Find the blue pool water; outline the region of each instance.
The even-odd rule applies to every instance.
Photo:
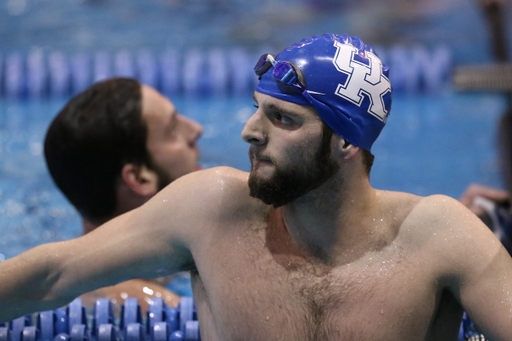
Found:
[[[503,98],[496,94],[464,94],[448,91],[440,95],[397,95],[394,99],[392,111],[387,124],[373,150],[376,159],[370,180],[375,188],[412,192],[419,195],[441,193],[457,198],[470,182],[477,182],[491,186],[501,186],[494,140],[497,119],[506,106]],[[81,234],[81,222],[73,208],[54,186],[47,172],[42,153],[42,143],[47,126],[53,117],[64,104],[65,100],[9,101],[0,99],[0,237],[0,259],[9,258],[41,243],[68,239]],[[226,97],[222,98],[204,97],[173,97],[178,110],[204,124],[204,134],[199,143],[202,153],[200,161],[204,167],[227,165],[248,171],[247,145],[240,139],[240,133],[246,120],[254,111],[252,97],[248,95],[243,97]]]

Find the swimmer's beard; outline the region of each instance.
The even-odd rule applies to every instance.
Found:
[[[294,162],[293,166],[285,168],[277,164],[276,160],[272,160],[274,167],[274,172],[270,178],[266,179],[260,178],[252,168],[249,177],[248,184],[250,191],[250,196],[259,199],[268,205],[272,205],[277,208],[294,201],[300,197],[322,185],[335,174],[336,174],[340,167],[331,159],[330,138],[325,137],[314,155],[304,156],[299,160]]]
[[[173,181],[175,180],[170,175],[165,169],[157,164],[151,160],[150,161],[149,168],[155,172],[157,176],[158,181],[157,186],[159,192],[163,189]]]

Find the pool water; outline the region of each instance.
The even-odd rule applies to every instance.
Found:
[[[457,198],[469,183],[476,182],[491,186],[502,186],[496,155],[495,144],[496,121],[505,108],[505,99],[498,94],[472,94],[447,91],[439,95],[398,95],[394,97],[393,107],[387,125],[374,146],[373,153],[376,157],[371,179],[373,186],[380,189],[405,191],[420,195],[440,193]],[[81,232],[81,221],[73,208],[55,187],[47,172],[42,152],[42,144],[47,126],[52,119],[64,104],[65,100],[36,100],[10,101],[0,98],[0,260],[14,256],[41,243],[63,240],[79,236]],[[240,134],[245,122],[254,111],[252,97],[248,95],[243,97],[174,97],[173,101],[180,112],[204,124],[204,133],[199,145],[202,151],[200,162],[206,168],[222,165],[227,165],[247,171],[251,168],[247,156],[248,145],[241,140]]]

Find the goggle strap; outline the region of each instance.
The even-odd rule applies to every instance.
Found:
[[[314,103],[314,100],[310,93],[306,90],[302,93],[305,98],[312,104]]]
[[[276,62],[274,55],[270,54],[267,54],[267,59],[266,57],[267,62],[270,62],[274,68],[277,63],[277,60]]]

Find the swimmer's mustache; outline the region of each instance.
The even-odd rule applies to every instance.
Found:
[[[275,164],[274,160],[272,157],[265,155],[261,154],[261,152],[257,151],[249,150],[249,156],[250,160],[253,160],[261,162],[269,162],[273,164]]]

